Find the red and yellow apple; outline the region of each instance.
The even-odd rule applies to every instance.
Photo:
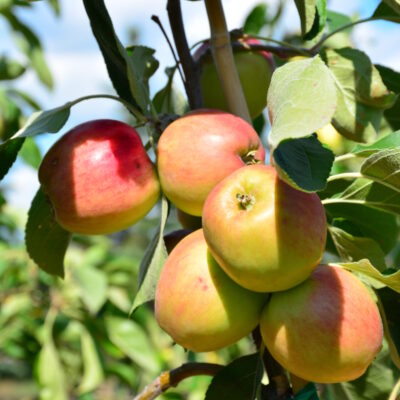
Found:
[[[190,229],[180,229],[171,232],[163,236],[165,246],[168,254],[170,254],[180,241],[194,231]]]
[[[261,312],[267,300],[267,294],[251,292],[233,282],[217,264],[208,251],[202,230],[197,230],[186,237],[172,250],[161,273],[156,291],[155,302],[155,315],[160,326],[173,338],[175,342],[188,349],[199,352],[213,351],[232,344],[250,333],[258,324]]]
[[[242,50],[234,49],[234,57],[235,63],[249,110],[251,117],[254,118],[261,114],[267,104],[267,94],[272,74],[275,68],[272,54],[266,51]],[[205,107],[219,109],[229,111],[222,89],[216,68],[210,51],[210,47],[209,43],[204,43],[196,52],[194,56],[195,60],[201,60],[201,84],[204,103]],[[257,39],[244,39],[236,42],[236,46],[240,45],[249,48],[248,45],[261,44]]]
[[[75,127],[54,144],[45,156],[39,169],[39,180],[53,207],[58,223],[68,231],[86,234],[104,234],[124,229],[141,219],[151,210],[159,198],[160,186],[154,166],[143,146],[139,135],[136,130],[124,123],[113,120],[94,120]]]
[[[249,163],[264,161],[265,151],[257,134],[250,124],[238,117],[222,111],[203,109],[189,113],[170,124],[161,135],[157,149],[157,165],[161,185],[164,193],[173,204],[184,212],[196,216],[201,216],[204,202],[207,196],[217,183],[237,169]]]
[[[205,238],[212,254],[219,264],[231,278],[244,287],[258,292],[273,292],[288,289],[298,284],[307,278],[320,262],[325,248],[326,234],[327,229],[324,209],[318,196],[314,193],[306,193],[293,188],[280,179],[273,167],[264,165],[251,165],[239,169],[223,180],[211,191],[204,205],[202,221]]]
[[[263,341],[272,355],[285,369],[305,380],[320,383],[333,383],[356,379],[363,374],[381,348],[383,333],[382,323],[378,309],[367,288],[351,273],[339,267],[325,265],[321,265],[312,273],[311,277],[301,284],[287,291],[274,293],[263,312],[260,325]]]

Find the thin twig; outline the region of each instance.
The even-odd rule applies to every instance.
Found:
[[[168,0],[167,5],[167,11],[176,49],[182,66],[185,79],[185,88],[189,103],[190,109],[197,109],[203,107],[203,102],[200,81],[200,72],[198,64],[194,62],[187,41],[182,16],[180,0]]]
[[[154,15],[151,18],[159,27],[163,34],[163,35],[167,42],[171,51],[171,52],[176,64],[176,66],[181,77],[183,84],[185,84],[185,79],[182,72],[179,60],[178,59],[174,49],[170,40],[158,16]]]
[[[181,381],[187,378],[200,375],[215,376],[223,367],[222,365],[209,363],[187,363],[173,370],[164,372],[155,380],[150,384],[144,388],[142,392],[136,396],[133,400],[152,400],[156,398],[168,389],[172,387],[176,387]]]

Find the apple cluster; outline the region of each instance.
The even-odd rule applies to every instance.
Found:
[[[170,253],[160,276],[155,297],[155,312],[158,323],[178,344],[195,351],[213,351],[234,343],[260,325],[263,341],[275,359],[289,371],[304,379],[316,382],[336,382],[354,379],[363,374],[381,347],[382,337],[382,324],[377,307],[367,288],[350,272],[333,265],[319,265],[325,248],[327,227],[324,209],[317,194],[299,191],[281,180],[273,167],[264,164],[265,151],[259,138],[252,126],[240,118],[220,110],[203,109],[191,112],[171,123],[161,135],[157,148],[157,162],[156,167],[147,154],[137,131],[126,124],[111,120],[91,121],[78,126],[62,137],[47,153],[39,169],[39,178],[43,190],[49,197],[59,224],[69,231],[87,234],[104,234],[124,229],[144,217],[154,206],[162,192],[179,210],[178,218],[187,226],[196,227],[201,216],[201,228],[175,236],[175,246]]]

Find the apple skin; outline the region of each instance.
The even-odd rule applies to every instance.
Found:
[[[273,167],[264,165],[250,165],[237,170],[217,185],[209,195],[204,205],[202,222],[205,236],[210,251],[219,264],[231,278],[244,287],[254,291],[272,292],[289,289],[307,278],[320,262],[325,248],[327,227],[324,209],[318,196],[314,193],[306,193],[293,188],[280,179]],[[251,196],[255,203],[246,209],[241,206],[237,198],[238,194]]]
[[[235,64],[246,100],[251,117],[254,118],[261,114],[267,104],[267,96],[272,74],[275,68],[274,62],[271,53],[264,51],[236,51],[234,53]],[[194,55],[195,60],[201,59],[201,83],[204,105],[208,108],[212,108],[229,111],[222,89],[214,62],[211,53],[204,55],[210,48],[209,43],[205,43],[198,49]],[[245,39],[241,41],[244,45],[249,44],[262,44],[257,39]]]
[[[186,213],[179,209],[176,209],[176,212],[177,218],[179,222],[184,229],[188,229],[195,230],[202,228],[202,222],[201,217],[194,216]]]
[[[367,288],[351,273],[339,267],[321,264],[305,282],[285,292],[274,293],[262,314],[260,326],[264,343],[272,355],[285,369],[305,380],[320,383],[336,383],[355,379],[363,374],[381,348],[383,336],[382,323],[378,309]]]
[[[328,124],[316,131],[317,136],[321,143],[325,144],[336,154],[342,154],[345,150],[345,138],[336,130],[332,124]]]
[[[68,231],[85,234],[106,234],[124,229],[141,219],[153,208],[160,195],[160,186],[155,169],[143,146],[139,135],[136,130],[124,123],[113,120],[94,120],[79,125],[70,131],[54,144],[44,158],[39,169],[39,180],[45,193],[50,198],[58,223]]]
[[[189,113],[170,124],[163,132],[158,143],[157,152],[157,166],[163,192],[174,205],[185,213],[196,216],[201,216],[204,202],[207,196],[217,183],[237,169],[243,166],[249,161],[263,162],[265,157],[265,151],[259,138],[252,126],[242,119],[229,113],[218,110],[201,109]]]
[[[197,230],[186,237],[173,249],[164,266],[157,286],[155,300],[155,314],[159,325],[172,337],[175,342],[188,349],[198,352],[213,351],[230,345],[247,335],[258,325],[261,312],[268,298],[266,294],[251,292],[241,287],[231,280],[217,264],[208,251],[202,230]]]

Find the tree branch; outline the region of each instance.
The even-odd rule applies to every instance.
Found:
[[[201,375],[206,375],[213,376],[223,368],[223,366],[218,364],[204,363],[187,363],[173,370],[164,372],[153,382],[144,388],[142,392],[136,396],[133,400],[153,400],[171,387],[175,387],[183,380],[190,377]]]
[[[205,0],[206,8],[210,27],[211,35],[210,44],[213,57],[224,96],[226,100],[230,112],[238,116],[251,123],[251,119],[246,102],[237,70],[235,64],[231,45],[230,34],[228,32],[221,0]]]
[[[181,9],[180,0],[168,0],[167,5],[167,11],[176,49],[181,63],[185,78],[184,84],[190,107],[192,109],[202,108],[203,104],[200,81],[200,72],[198,64],[194,62],[187,41],[184,28]]]

